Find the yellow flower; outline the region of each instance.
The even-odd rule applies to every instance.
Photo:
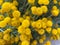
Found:
[[[42,21],[46,23],[47,22],[47,18],[43,18]]]
[[[3,20],[4,18],[4,16],[2,15],[0,15],[0,20]]]
[[[26,19],[30,20],[30,16],[26,16]]]
[[[23,41],[27,40],[28,36],[27,38],[27,35],[21,34],[20,36],[20,40]]]
[[[51,42],[49,41],[47,41],[45,45],[51,45]]]
[[[53,24],[52,21],[48,20],[46,25],[49,27],[52,27]]]
[[[14,11],[13,14],[14,19],[15,18],[19,18],[21,14],[22,13],[18,11]]]
[[[39,43],[43,43],[45,41],[43,39],[39,39]]]
[[[34,21],[32,22],[31,23],[32,27],[35,28],[36,26],[36,22]]]
[[[53,29],[52,32],[53,35],[57,35],[57,33],[58,33],[56,29]]]
[[[25,28],[23,26],[19,26],[18,29],[18,33],[23,34],[25,33]]]
[[[10,17],[6,17],[4,20],[4,22],[9,23],[10,23],[11,19]]]
[[[17,7],[15,6],[11,3],[11,10],[15,11],[16,9],[17,11]]]
[[[32,38],[33,40],[32,34],[28,35],[27,34],[27,39],[29,42]]]
[[[40,29],[39,31],[38,29],[38,33],[41,35],[42,35],[46,32],[45,31],[44,29]]]
[[[26,28],[25,31],[25,32],[26,35],[30,35],[31,33],[31,32],[30,28]]]
[[[19,20],[21,23],[23,22],[24,18],[22,17],[20,17]]]
[[[2,5],[3,1],[4,0],[0,0],[0,5]]]
[[[25,28],[30,26],[30,21],[26,19],[22,22],[22,26],[25,27]]]
[[[21,45],[30,45],[30,42],[26,40],[24,41],[22,41]]]
[[[37,45],[37,40],[34,40],[31,45]]]
[[[2,21],[0,23],[0,27],[2,28],[6,26],[7,25],[6,22]]]
[[[57,0],[53,0],[53,3],[56,4],[58,3]]]
[[[36,14],[35,15],[37,14],[37,7],[36,6],[32,6],[31,8],[32,14]]]
[[[4,40],[9,41],[10,41],[10,37],[11,38],[9,34],[5,34],[3,37]]]
[[[49,33],[50,33],[52,29],[53,28],[49,27],[45,29],[47,30],[46,31]]]
[[[49,0],[43,0],[45,1],[41,0],[38,0],[38,4],[40,5],[45,4],[43,5],[48,5],[49,4]]]
[[[35,0],[28,0],[28,3],[33,4],[35,3]]]
[[[58,33],[60,34],[60,28],[57,28]]]
[[[37,29],[41,28],[42,26],[41,20],[37,21],[35,26],[36,26]]]
[[[18,6],[18,4],[17,0],[16,0],[12,2],[13,5]]]
[[[39,7],[37,9],[37,15],[39,16],[43,14],[43,10]]]
[[[53,6],[52,9],[52,10],[56,10],[57,8],[57,6]]]
[[[50,1],[51,0],[46,0],[44,1],[43,2],[44,5],[49,5]]]
[[[41,8],[43,12],[43,13],[47,13],[48,9],[47,6],[41,6]]]
[[[51,11],[53,17],[54,16],[58,16],[59,12],[59,9],[56,9]]]
[[[36,28],[39,28],[37,29],[41,28],[41,23],[36,23]]]
[[[42,22],[42,28],[46,28],[47,27],[45,22]]]
[[[2,12],[4,9],[4,12],[9,12],[11,10],[11,6],[10,2],[5,2],[4,4],[3,2],[2,8]]]
[[[38,0],[38,4],[41,4],[39,5],[43,4],[43,1],[42,0]]]
[[[21,24],[20,23],[19,19],[15,18],[11,18],[13,19],[11,20],[10,25],[17,27]]]
[[[11,25],[16,27],[18,25],[17,21],[13,21],[12,20]]]

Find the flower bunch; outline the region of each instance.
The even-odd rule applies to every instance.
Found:
[[[60,40],[60,10],[59,5],[60,7],[60,1],[54,0],[0,0],[0,45],[39,45],[37,44],[41,45],[39,44],[44,45],[51,45],[51,41],[54,40]]]

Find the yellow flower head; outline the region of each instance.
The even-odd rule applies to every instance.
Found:
[[[26,29],[22,26],[19,26],[18,29],[18,33],[23,34],[26,32],[24,30]]]
[[[36,6],[32,6],[31,8],[32,14],[36,14],[35,15],[37,14],[37,7]]]
[[[49,27],[52,27],[53,24],[52,21],[48,20],[46,25]]]
[[[39,43],[43,43],[45,41],[43,39],[39,39]]]
[[[46,32],[45,31],[44,29],[40,29],[39,31],[38,29],[38,33],[41,35],[42,35]]]
[[[41,22],[43,21],[39,20],[37,22],[36,20],[36,25],[35,25],[37,29],[41,28],[42,27],[42,23]]]
[[[20,17],[19,20],[21,23],[23,22],[24,18],[22,17]]]
[[[11,6],[10,2],[6,2],[4,3],[3,3],[2,7],[2,11],[7,12],[9,12],[11,10]]]
[[[49,0],[43,0],[45,1],[41,0],[38,0],[38,4],[40,5],[45,4],[43,5],[48,5],[49,4]]]
[[[30,16],[26,16],[25,18],[29,20],[30,20]]]
[[[47,27],[45,22],[42,22],[42,28],[46,28]]]
[[[52,42],[48,41],[47,40],[46,45],[51,45],[51,43]]]
[[[60,28],[57,28],[58,33],[60,34]]]
[[[56,29],[53,29],[52,32],[53,35],[57,35],[57,33],[58,33]]]
[[[37,11],[37,15],[39,16],[43,14],[43,11],[40,6],[39,8],[38,6]]]
[[[57,0],[53,0],[53,3],[56,4],[59,2]]]
[[[10,41],[10,37],[11,38],[9,34],[5,34],[3,37],[4,40],[9,41]]]
[[[50,33],[52,29],[53,28],[49,27],[45,29],[47,30],[46,31],[49,33]]]
[[[31,30],[28,28],[25,29],[25,34],[28,35],[32,34],[31,33]]]
[[[32,22],[31,23],[32,27],[35,28],[36,26],[36,22],[34,21]]]
[[[23,34],[20,35],[20,40],[23,41],[27,40],[27,36]]]
[[[51,0],[44,0],[43,3],[45,5],[49,5],[50,1]]]
[[[21,14],[22,13],[18,11],[14,11],[13,14],[14,19],[15,18],[19,18]]]
[[[46,23],[47,22],[47,18],[43,18],[42,21]]]
[[[7,23],[10,23],[11,19],[10,17],[7,17],[3,20]]]
[[[30,26],[30,21],[26,19],[22,22],[22,26],[25,27],[25,28]]]
[[[0,27],[2,28],[6,26],[7,25],[6,22],[2,21],[0,23]]]
[[[0,0],[0,5],[2,5],[3,1],[4,0]]]
[[[12,21],[11,24],[13,26],[17,27],[21,24],[17,21]]]
[[[37,45],[37,40],[34,40],[31,45]]]
[[[35,3],[35,0],[28,0],[28,3],[33,4]]]
[[[59,9],[56,9],[51,11],[52,15],[56,17],[57,16],[59,15]]]
[[[12,4],[16,6],[18,6],[18,4],[17,0],[15,0],[15,2],[14,0]]]
[[[11,10],[15,11],[16,9],[17,11],[17,7],[13,5],[11,6]]]
[[[41,6],[41,8],[43,12],[43,13],[47,13],[48,9],[47,6]]]
[[[57,8],[57,6],[53,6],[52,9],[52,10],[56,10]]]
[[[22,41],[21,45],[30,45],[29,41],[25,40],[26,41]]]

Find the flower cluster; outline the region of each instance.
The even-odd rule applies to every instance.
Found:
[[[51,41],[54,40],[60,40],[60,24],[59,26],[60,22],[60,12],[59,5],[60,7],[60,2],[56,0],[50,0],[52,1],[48,0],[24,0],[26,1],[22,0],[23,1],[19,0],[0,0],[0,45],[39,45],[37,44],[41,45],[39,44],[46,45],[51,45]],[[24,2],[22,6],[21,7],[22,1]]]
[[[47,6],[35,7],[37,6],[32,6],[31,8],[32,14],[34,14],[40,16],[44,13],[47,13],[48,9]]]

